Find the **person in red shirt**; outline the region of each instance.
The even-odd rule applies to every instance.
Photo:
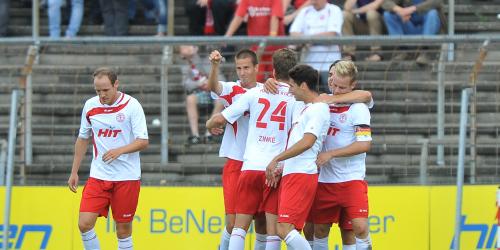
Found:
[[[285,34],[283,22],[284,12],[282,0],[242,0],[239,4],[234,17],[230,24],[225,36],[232,36],[243,22],[245,16],[248,16],[247,25],[247,36],[281,36]],[[273,45],[265,47],[261,57],[258,71],[257,82],[263,82],[266,77],[265,73],[269,74],[273,71],[272,64],[272,53],[276,50],[284,47]],[[251,49],[255,51],[259,54],[259,46],[254,45]]]

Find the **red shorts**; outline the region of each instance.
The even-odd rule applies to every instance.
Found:
[[[247,170],[241,171],[241,174],[238,183],[236,205],[236,214],[248,214],[253,215],[264,212],[273,214],[277,214],[278,202],[278,189],[269,187],[265,183],[265,171]]]
[[[262,54],[261,58],[259,58],[259,65],[258,70],[257,81],[263,83],[268,79],[266,78],[272,77],[273,69],[272,58],[273,52],[279,49],[284,48],[284,46],[278,45],[269,45],[271,46],[266,46]],[[257,51],[259,47],[255,45],[251,47],[251,50],[257,52]]]
[[[281,181],[280,188],[280,193],[278,215],[278,223],[286,223],[293,224],[297,230],[301,230],[303,227],[313,203],[318,183],[318,174],[306,174],[299,173],[295,174],[289,174],[284,176]]]
[[[90,212],[97,213],[101,216],[108,217],[109,207],[111,206],[113,217],[116,222],[123,223],[131,222],[133,219],[136,211],[140,189],[140,180],[122,181],[106,181],[93,178],[90,177],[87,182],[83,190],[80,208],[80,212]]]
[[[318,224],[322,224],[339,223],[339,227],[349,230],[352,229],[351,220],[357,218],[368,218],[369,209],[368,204],[367,185],[366,181],[357,180],[338,183],[319,183],[313,206],[311,210],[311,218],[313,223]]]
[[[228,158],[223,168],[222,179],[223,191],[225,210],[225,214],[235,214],[236,212],[235,210],[238,179],[240,175],[243,162],[236,160]]]

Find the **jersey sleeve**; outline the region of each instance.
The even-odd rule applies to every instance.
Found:
[[[221,93],[219,96],[216,92],[212,91],[210,92],[211,94],[212,99],[216,100],[223,96],[230,95],[233,90],[233,86],[237,86],[237,84],[230,82],[219,81],[222,87]]]
[[[144,112],[142,107],[139,102],[135,99],[133,99],[133,107],[130,119],[132,131],[133,136],[134,135],[135,139],[148,139],[148,134],[146,121]]]
[[[313,104],[308,111],[308,115],[304,118],[306,121],[304,129],[304,133],[310,133],[314,135],[319,139],[321,135],[326,133],[328,128],[330,115],[329,110],[329,105],[322,103],[317,104]]]
[[[352,121],[354,127],[354,131],[356,139],[356,141],[370,141],[372,140],[371,133],[370,120],[371,118],[370,113],[368,107],[364,104],[354,104],[351,106],[352,116],[353,116]]]
[[[301,10],[292,23],[292,24],[289,31],[291,33],[304,33],[303,31],[304,23],[304,19],[306,11],[307,8],[305,8]]]
[[[90,121],[87,119],[86,115],[89,110],[88,109],[88,101],[87,101],[84,106],[82,110],[81,121],[80,130],[79,128],[79,133],[78,137],[81,138],[86,139],[90,138],[92,129]]]
[[[255,91],[249,91],[239,97],[236,101],[227,108],[221,112],[222,115],[226,120],[227,121],[232,124],[247,111],[249,111],[252,98],[254,95]]]
[[[248,0],[241,0],[239,4],[238,3],[237,11],[236,9],[235,15],[243,18],[247,13],[248,7]]]
[[[330,6],[333,13],[330,16],[329,14],[327,29],[328,32],[334,32],[340,35],[342,33],[343,19],[343,14],[339,7],[332,5],[334,6]]]

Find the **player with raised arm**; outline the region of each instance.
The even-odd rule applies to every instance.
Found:
[[[290,83],[290,91],[298,101],[303,101],[304,105],[296,105],[293,115],[293,123],[289,133],[286,151],[276,155],[266,168],[266,178],[269,185],[274,186],[278,180],[276,172],[279,162],[284,162],[282,171],[283,175],[280,186],[280,192],[278,213],[279,215],[277,228],[278,234],[286,243],[288,248],[306,250],[311,248],[307,240],[301,237],[299,232],[303,227],[314,199],[314,195],[316,191],[318,176],[318,170],[315,162],[323,141],[326,136],[329,124],[328,116],[329,112],[328,105],[322,102],[314,103],[319,94],[316,90],[318,86],[318,71],[307,65],[297,65],[289,71]]]
[[[232,124],[247,112],[250,112],[249,129],[241,174],[238,181],[235,225],[232,232],[229,246],[229,250],[244,250],[244,243],[247,231],[252,219],[256,214],[265,212],[268,233],[266,246],[265,250],[272,250],[279,249],[281,241],[276,232],[278,194],[277,189],[266,185],[265,168],[273,157],[284,150],[286,143],[288,130],[291,124],[291,115],[295,100],[289,92],[288,77],[288,72],[297,62],[297,57],[295,52],[289,49],[280,49],[273,53],[273,74],[279,82],[278,94],[274,95],[266,92],[262,87],[258,86],[248,91],[219,115],[212,117],[207,123],[207,128],[219,127],[227,122]]]
[[[354,104],[336,104],[330,106],[330,125],[322,152],[318,156],[317,163],[321,168],[318,188],[311,212],[311,218],[314,223],[314,241],[313,245],[315,250],[327,250],[329,231],[332,223],[339,223],[344,250],[366,250],[371,249],[371,241],[368,229],[368,207],[367,184],[364,180],[366,168],[365,164],[366,152],[370,149],[371,143],[370,115],[369,108],[373,104],[356,103]],[[330,67],[330,79],[329,84],[333,93],[332,97],[322,96],[326,100],[342,94],[351,93],[356,85],[357,68],[352,61],[340,60]]]
[[[249,115],[243,115],[232,124],[226,124],[223,137],[218,156],[228,158],[223,168],[222,180],[224,201],[226,217],[226,226],[224,231],[223,229],[219,250],[228,250],[230,237],[234,226],[235,220],[236,193],[237,185],[243,163],[243,155],[245,151],[246,142],[248,131]],[[237,73],[239,80],[235,82],[224,82],[218,80],[219,66],[222,60],[222,56],[218,50],[212,51],[209,57],[211,64],[211,69],[208,80],[208,87],[212,94],[212,98],[221,100],[223,104],[226,108],[231,105],[249,89],[257,86],[256,78],[258,70],[258,64],[257,55],[252,50],[246,49],[242,49],[236,53],[235,58],[236,73]],[[265,249],[266,239],[266,228],[264,216],[259,216],[255,218],[255,226],[256,236],[255,249]]]
[[[109,207],[111,206],[113,217],[116,223],[116,232],[118,240],[118,249],[133,249],[132,234],[132,224],[139,197],[141,172],[139,152],[148,146],[148,134],[144,112],[139,102],[134,98],[118,90],[119,84],[116,73],[108,68],[98,68],[93,74],[96,96],[86,101],[82,113],[79,134],[75,144],[75,151],[71,174],[68,181],[68,185],[71,191],[76,193],[78,182],[78,172],[82,160],[86,152],[90,137],[93,137],[93,156],[90,170],[90,174],[82,194],[78,224],[85,249],[90,250],[101,249],[94,228],[98,216],[108,216]]]

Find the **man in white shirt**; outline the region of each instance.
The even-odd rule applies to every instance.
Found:
[[[294,108],[295,100],[289,92],[288,77],[288,72],[297,62],[296,53],[289,49],[280,49],[273,53],[273,74],[279,82],[279,93],[275,95],[267,92],[260,85],[248,91],[219,115],[212,117],[207,123],[207,128],[219,127],[227,122],[232,124],[247,112],[250,112],[249,129],[241,174],[238,181],[236,205],[236,218],[229,245],[229,250],[243,250],[246,234],[253,217],[258,214],[265,212],[267,227],[267,240],[265,250],[272,250],[279,249],[281,240],[276,233],[276,229],[278,198],[277,188],[266,185],[265,168],[272,158],[284,150],[287,140],[287,133],[290,127],[292,112]]]
[[[222,234],[219,250],[227,250],[235,221],[236,213],[237,186],[242,166],[248,132],[249,115],[245,114],[239,118],[232,124],[226,124],[221,145],[218,156],[228,158],[223,168],[222,178],[224,202],[226,217],[226,226]],[[242,49],[235,54],[235,64],[236,70],[239,80],[235,82],[226,82],[218,80],[219,66],[222,60],[222,56],[218,50],[212,51],[209,57],[211,64],[211,68],[208,80],[208,87],[211,92],[212,98],[220,100],[226,108],[230,106],[244,94],[248,90],[253,88],[259,84],[256,80],[258,69],[258,62],[257,55],[252,50],[246,49]],[[255,216],[255,226],[256,236],[255,243],[256,249],[265,249],[266,241],[266,228],[264,216]],[[219,128],[215,128],[211,132],[218,132]]]
[[[299,232],[303,227],[313,202],[318,182],[318,172],[316,162],[316,158],[321,149],[323,140],[326,136],[329,125],[329,109],[328,104],[320,102],[314,103],[319,94],[316,90],[318,83],[318,71],[307,65],[298,65],[289,71],[290,83],[290,91],[298,101],[303,101],[305,105],[296,105],[293,116],[293,123],[289,133],[286,151],[279,154],[268,164],[266,171],[266,177],[268,184],[272,186],[276,185],[279,177],[277,169],[278,164],[284,161],[282,172],[283,176],[280,186],[280,193],[278,213],[278,224],[277,228],[278,234],[286,243],[289,249],[311,249],[307,240],[301,237]]]
[[[328,250],[328,235],[332,223],[338,223],[342,233],[343,249],[350,250],[371,250],[371,241],[368,228],[368,205],[367,184],[364,180],[366,168],[365,164],[366,152],[370,149],[371,143],[370,113],[369,108],[373,104],[354,103],[356,104],[338,104],[330,106],[330,124],[327,137],[324,144],[323,151],[318,156],[317,163],[321,168],[317,193],[310,213],[310,217],[314,224],[314,241],[313,245],[315,250]],[[334,96],[352,92],[356,84],[357,69],[352,61],[340,60],[332,65],[330,71],[332,75],[329,83]]]
[[[98,68],[94,73],[94,86],[97,96],[87,100],[82,111],[80,131],[75,144],[75,151],[71,174],[68,181],[68,185],[71,191],[76,193],[78,182],[78,172],[82,159],[86,152],[90,137],[93,137],[93,155],[89,178],[83,190],[78,223],[85,249],[90,250],[100,249],[99,242],[94,230],[97,217],[102,216],[108,217],[109,206],[111,208],[115,222],[119,249],[133,249],[132,238],[132,224],[139,197],[141,170],[140,164],[139,151],[144,150],[148,145],[148,134],[144,112],[140,104],[135,98],[118,91],[119,83],[115,72],[107,68]]]
[[[328,36],[332,37],[341,35],[343,20],[343,14],[340,8],[335,5],[331,4],[326,0],[311,0],[311,5],[303,8],[295,19],[290,28],[290,36]],[[340,49],[338,45],[313,45],[305,49],[307,49],[305,56],[302,60],[320,72],[320,79],[323,89],[327,90],[327,82],[329,65],[334,61],[340,59],[341,57]]]

